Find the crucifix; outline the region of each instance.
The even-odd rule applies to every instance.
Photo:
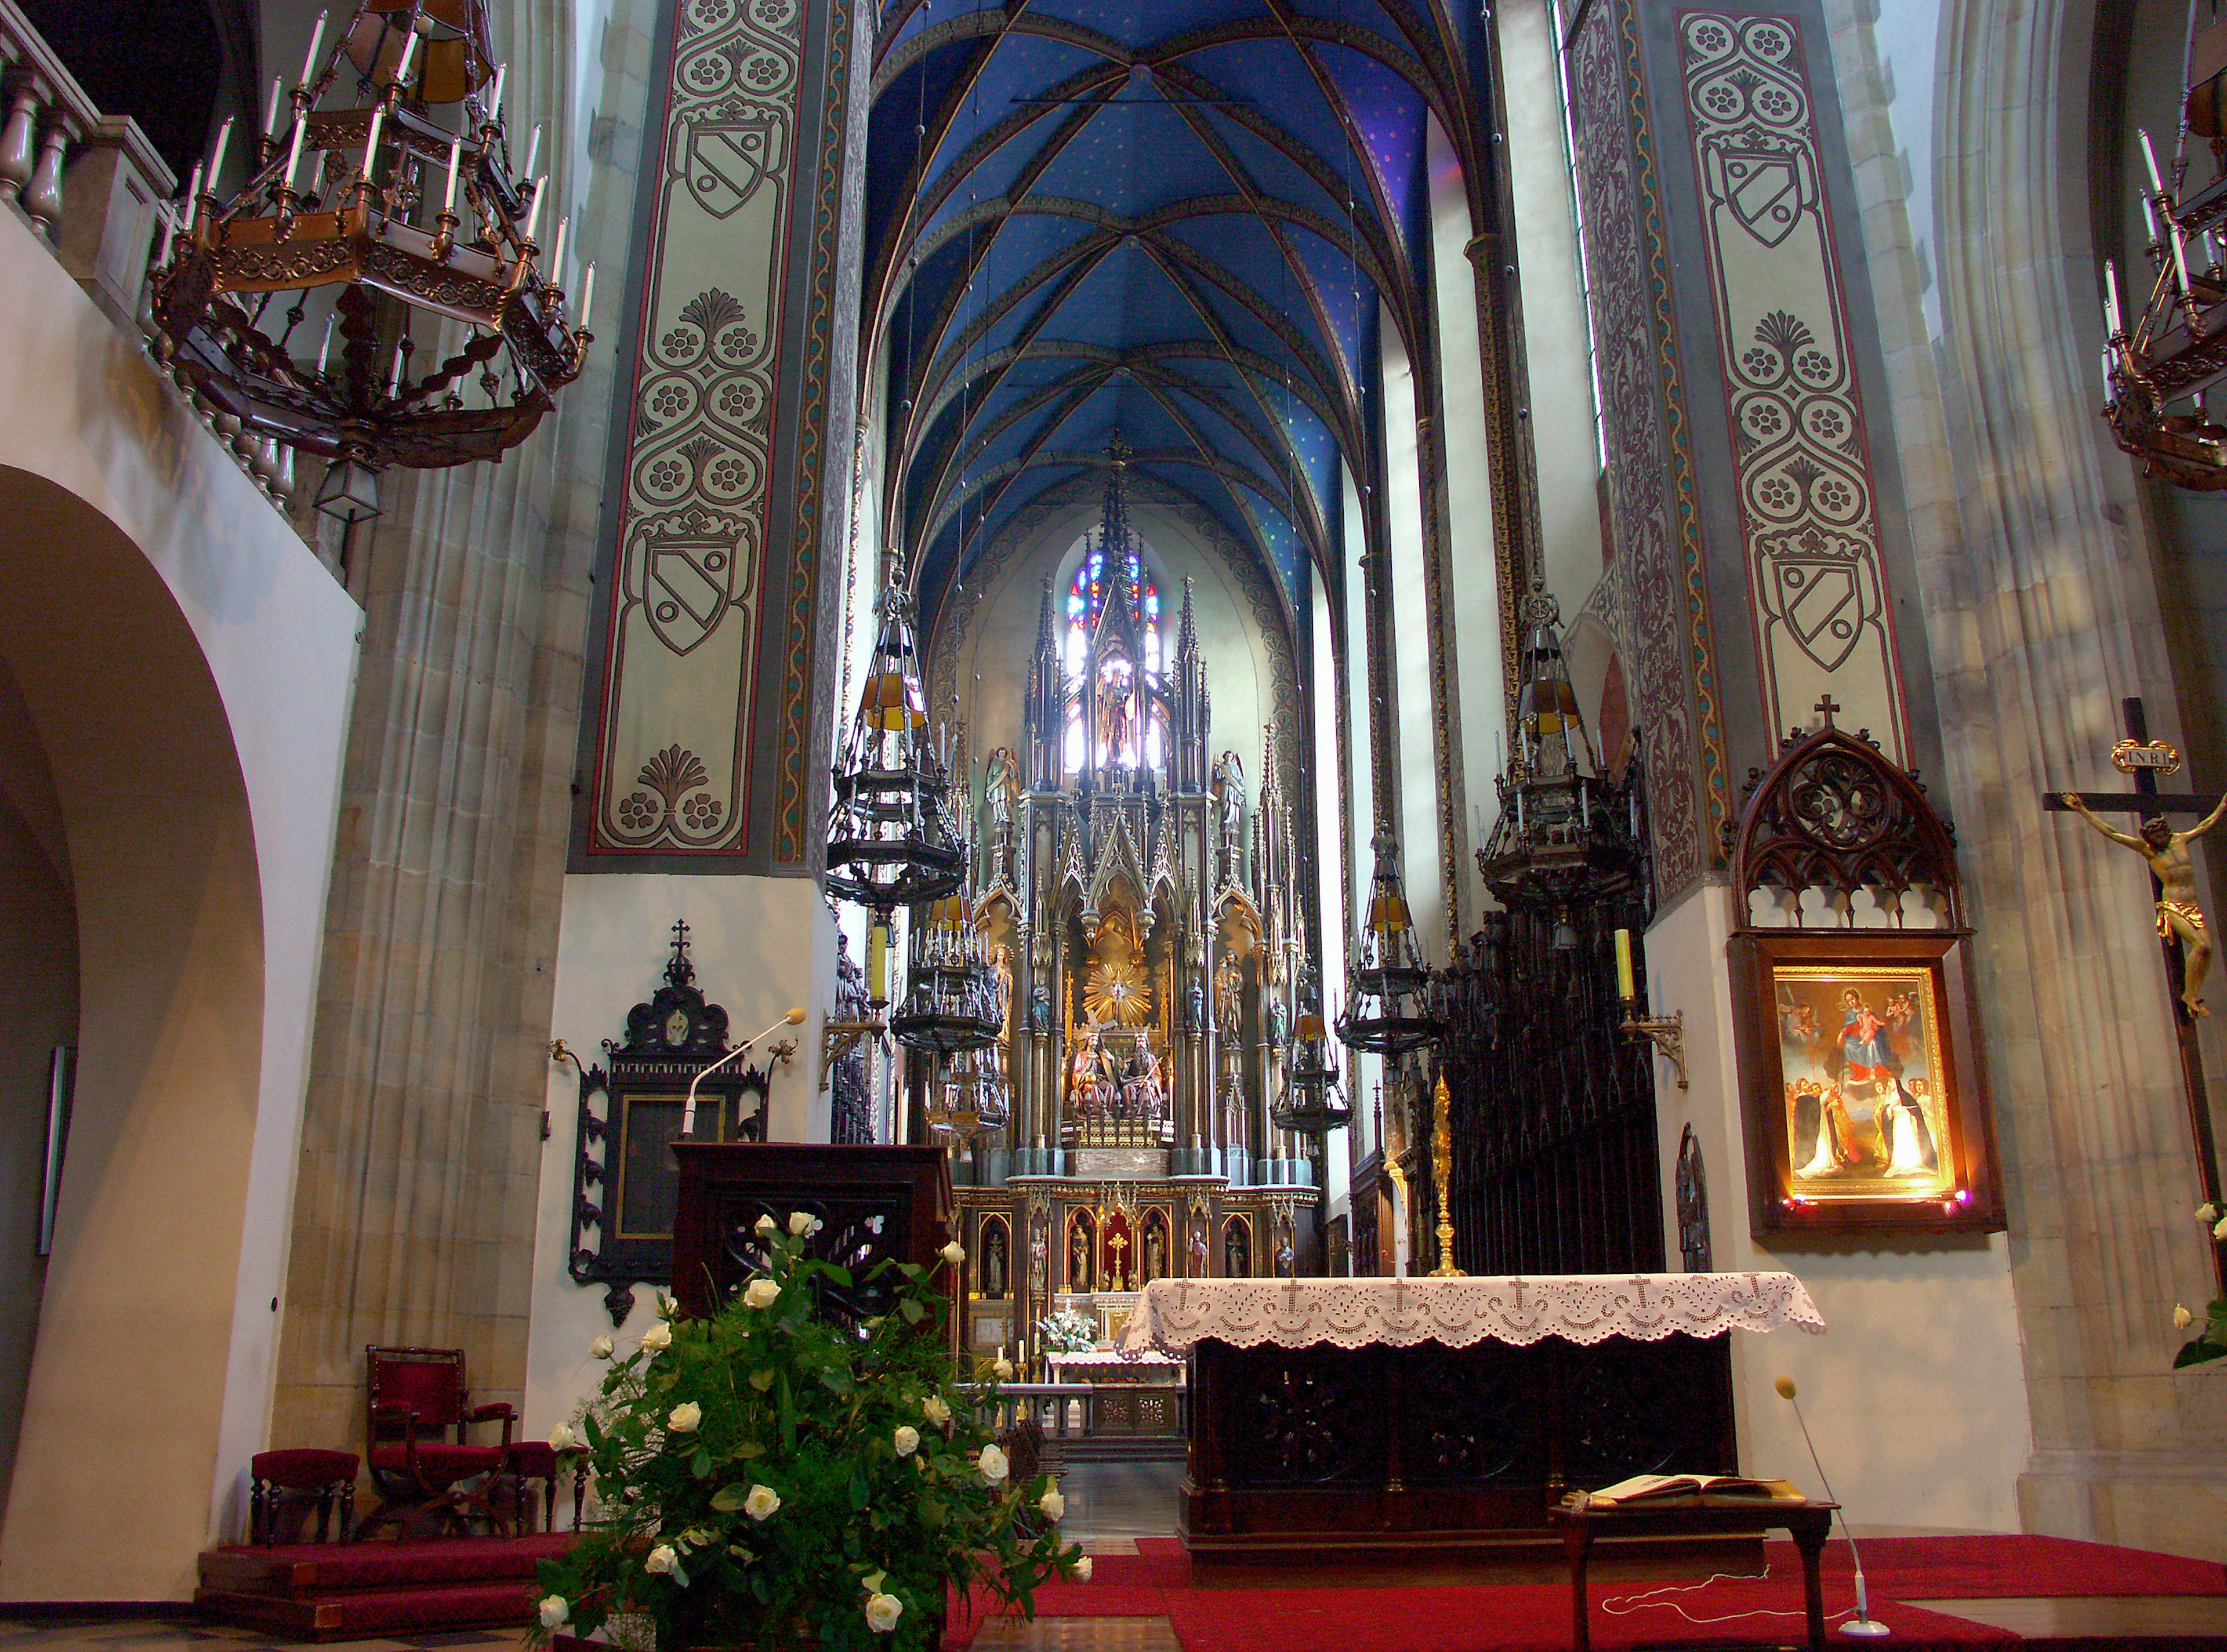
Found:
[[[1110,1276],[1109,1288],[1117,1292],[1126,1290],[1128,1285],[1128,1279],[1124,1268],[1124,1258],[1129,1242],[1122,1234],[1117,1232],[1109,1237],[1107,1243],[1112,1259],[1107,1272]]]
[[[2131,696],[2122,700],[2125,736],[2112,749],[2113,764],[2134,778],[2134,793],[2048,794],[2043,800],[2048,810],[2076,813],[2109,839],[2143,855],[2151,868],[2151,890],[2169,986],[2184,1087],[2196,1146],[2204,1199],[2216,1205],[2222,1200],[2222,1183],[2196,1027],[2196,1017],[2208,1014],[2198,996],[2212,951],[2204,916],[2198,905],[2187,843],[2217,825],[2227,801],[2191,794],[2168,794],[2157,791],[2157,775],[2178,772],[2181,756],[2167,742],[2149,739],[2141,699]],[[2098,817],[2105,813],[2132,813],[2138,819],[2138,835],[2119,832]],[[2167,815],[2199,815],[2198,824],[2183,832],[2170,831]],[[2214,1269],[2227,1285],[2227,1259],[2215,1241]]]

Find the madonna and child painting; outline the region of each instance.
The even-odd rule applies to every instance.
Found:
[[[1940,1197],[1957,1186],[1949,1132],[1935,978],[1924,966],[1780,966],[1774,973],[1792,1196],[1803,1199],[1918,1199]]]

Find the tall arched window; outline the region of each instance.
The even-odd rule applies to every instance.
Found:
[[[1081,678],[1088,667],[1090,638],[1097,624],[1111,583],[1105,550],[1094,545],[1084,553],[1065,595],[1062,662],[1070,680]],[[1139,547],[1129,551],[1129,575],[1139,596],[1141,667],[1150,700],[1157,698],[1163,658],[1160,618],[1159,574]],[[1062,762],[1070,774],[1082,768],[1087,755],[1080,694],[1069,711],[1062,747]],[[1160,769],[1167,760],[1165,716],[1156,708],[1145,718],[1142,764],[1147,769]],[[1107,761],[1109,754],[1101,752],[1101,762]]]

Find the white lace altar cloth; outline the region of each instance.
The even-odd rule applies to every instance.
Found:
[[[1826,1324],[1798,1278],[1787,1272],[1513,1277],[1162,1279],[1151,1282],[1119,1342],[1124,1351],[1178,1354],[1209,1338],[1238,1346],[1411,1346],[1429,1341],[1461,1348],[1488,1340],[1525,1345],[1550,1336],[1587,1345],[1617,1336],[1653,1342],[1675,1334],[1707,1337],[1735,1329],[1761,1332],[1792,1326],[1822,1335]]]

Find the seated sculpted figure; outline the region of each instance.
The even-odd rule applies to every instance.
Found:
[[[1068,1107],[1075,1117],[1089,1119],[1103,1116],[1109,1098],[1101,1071],[1101,1059],[1095,1027],[1086,1026],[1079,1030],[1069,1062]]]
[[[1159,1059],[1141,1040],[1134,1047],[1121,1086],[1122,1114],[1125,1118],[1158,1123],[1165,1110]]]

